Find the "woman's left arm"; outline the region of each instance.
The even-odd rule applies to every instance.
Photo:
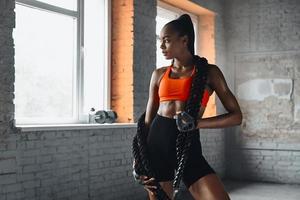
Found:
[[[210,65],[209,67],[208,78],[208,85],[214,90],[221,101],[224,107],[227,111],[228,113],[223,114],[213,117],[206,118],[200,119],[197,120],[197,128],[220,128],[232,126],[236,125],[240,125],[242,121],[242,114],[238,103],[235,97],[232,93],[228,87],[225,79],[221,71],[218,67],[214,65]]]

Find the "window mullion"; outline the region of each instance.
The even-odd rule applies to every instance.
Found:
[[[34,0],[16,0],[16,2],[22,5],[37,8],[42,9],[44,10],[53,12],[70,16],[76,18],[78,17],[78,12],[56,6],[42,2],[41,2]]]
[[[110,36],[111,30],[110,26],[111,24],[111,1],[107,0],[105,2],[105,7],[108,9],[105,9],[106,13],[105,14],[105,38],[107,38],[105,42],[105,50],[106,48],[105,55],[105,70],[104,74],[105,74],[104,93],[104,109],[108,110],[109,109],[111,108],[111,67],[110,59],[111,43],[110,44],[111,38],[111,34]]]
[[[84,1],[82,0],[77,0],[78,8],[78,14],[79,16],[77,22],[77,65],[76,82],[76,90],[77,88],[76,95],[76,101],[77,101],[75,105],[76,107],[76,111],[77,119],[82,122],[86,120],[83,114],[84,96]]]

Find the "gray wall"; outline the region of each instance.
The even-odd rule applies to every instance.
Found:
[[[15,25],[14,0],[0,0],[0,7],[0,200],[32,199],[68,199],[72,200],[79,199],[142,199],[146,194],[143,188],[134,183],[131,174],[131,142],[136,130],[135,126],[129,127],[123,127],[90,129],[82,127],[73,129],[58,129],[45,130],[39,129],[28,131],[28,129],[19,130],[13,126],[14,114],[14,50],[12,32]],[[134,112],[136,118],[144,111],[148,95],[148,89],[151,73],[155,68],[155,27],[156,1],[134,0],[135,10],[134,28],[135,26],[134,53]],[[204,154],[208,161],[221,177],[224,177],[225,167],[224,147],[225,137],[222,129],[201,131],[201,138]],[[224,47],[223,35],[222,16],[217,16],[217,52],[221,52]],[[215,0],[205,4],[209,8],[215,8],[219,12],[221,8],[219,1]],[[225,67],[224,56],[218,53],[217,58],[217,64]]]
[[[11,146],[1,153],[1,159],[5,159],[1,162],[0,189],[0,199],[50,199],[48,200],[59,199],[81,200],[88,199],[140,199],[144,197],[143,189],[134,183],[131,174],[132,157],[131,154],[131,140],[136,128],[123,128],[99,129],[83,130],[50,130],[22,132],[15,134],[10,134],[9,139]],[[15,159],[7,159],[7,157],[12,157]]]
[[[245,117],[240,130],[226,129],[227,164],[226,173],[228,178],[290,183],[300,183],[300,86],[300,2],[296,0],[272,0],[268,1],[256,0],[227,0],[224,8],[226,17],[227,65],[231,73],[231,78],[234,82],[234,89]]]
[[[156,9],[157,3],[153,0],[134,0],[134,45],[133,49],[134,55],[133,63],[134,77],[134,117],[136,122],[139,116],[145,111],[148,98],[148,94],[149,86],[151,75],[154,69],[156,69],[156,23],[155,19],[156,15]]]

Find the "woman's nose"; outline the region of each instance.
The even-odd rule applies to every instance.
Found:
[[[163,49],[165,49],[165,45],[164,42],[161,42],[160,48]]]

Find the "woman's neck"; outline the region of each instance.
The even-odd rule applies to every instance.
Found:
[[[193,57],[190,53],[189,55],[184,56],[180,58],[174,58],[174,60],[173,67],[181,71],[181,70],[183,71],[193,68],[194,64],[193,61]]]

